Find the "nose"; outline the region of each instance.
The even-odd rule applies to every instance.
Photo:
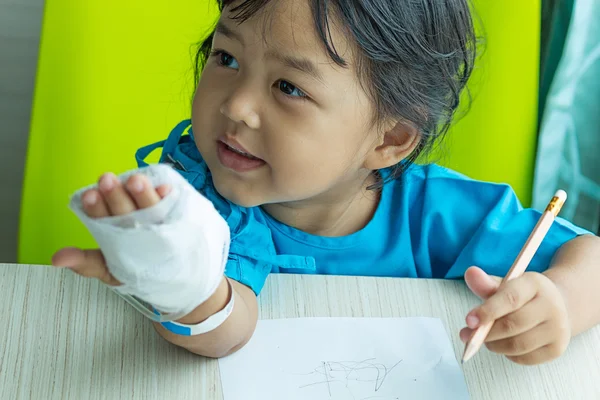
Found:
[[[255,89],[247,86],[245,87],[240,87],[232,93],[226,101],[220,106],[220,112],[229,119],[237,123],[242,123],[253,129],[260,129],[260,120],[257,108],[258,102],[258,96]]]

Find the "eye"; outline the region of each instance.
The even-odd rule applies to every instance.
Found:
[[[239,65],[236,59],[231,55],[224,51],[220,50],[217,50],[213,51],[212,56],[216,57],[217,59],[218,64],[226,68],[239,69]]]
[[[295,86],[287,81],[281,80],[278,85],[280,91],[289,96],[294,97],[306,98],[308,96],[307,95]]]

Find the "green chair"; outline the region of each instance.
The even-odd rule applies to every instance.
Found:
[[[474,97],[471,110],[465,117],[459,120],[447,137],[448,156],[442,159],[440,163],[476,179],[497,182],[508,183],[513,187],[522,203],[526,206],[531,204],[533,174],[536,155],[539,75],[541,6],[540,0],[527,1],[507,0],[499,1],[475,0],[475,7],[485,29],[485,46],[483,55],[479,60],[469,85]]]
[[[182,0],[175,2],[152,0],[119,0],[88,1],[46,0],[20,218],[18,259],[20,263],[49,264],[52,254],[63,246],[95,247],[93,238],[67,207],[70,194],[81,187],[94,182],[105,170],[120,173],[136,167],[133,153],[141,146],[164,138],[175,124],[189,115],[193,81],[192,58],[195,44],[203,37],[218,15],[213,3],[207,0]],[[480,0],[475,5],[486,29],[487,49],[471,82],[476,98],[470,113],[455,126],[449,137],[449,155],[440,162],[475,178],[510,183],[526,205],[530,200],[536,137],[540,5],[539,0],[527,2],[507,0],[501,2]]]

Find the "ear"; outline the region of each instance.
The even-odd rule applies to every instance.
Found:
[[[370,170],[376,170],[386,168],[395,165],[410,155],[415,148],[419,143],[421,136],[417,128],[411,122],[396,122],[391,129],[387,130],[384,134],[380,136],[374,147],[365,159],[364,167]]]

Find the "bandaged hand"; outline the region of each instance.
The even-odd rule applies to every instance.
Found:
[[[211,202],[199,193],[178,173],[168,166],[159,164],[128,172],[118,177],[110,173],[104,174],[97,184],[80,189],[71,198],[70,207],[90,231],[100,248],[94,249],[62,248],[52,258],[53,265],[68,268],[80,275],[99,279],[121,293],[133,295],[147,302],[163,313],[186,315],[207,300],[215,291],[222,279],[229,249],[230,232],[226,222],[215,209]]]
[[[500,286],[501,278],[489,276],[479,268],[470,268],[465,275],[465,280],[470,289],[485,302],[470,312],[466,316],[467,327],[461,330],[460,337],[463,342],[467,341],[478,326],[495,321],[485,341],[485,345],[490,351],[504,355],[510,360],[519,364],[528,365],[540,364],[557,358],[566,350],[571,338],[570,322],[564,297],[553,281],[544,275],[536,272],[527,272],[520,277],[511,280]]]

